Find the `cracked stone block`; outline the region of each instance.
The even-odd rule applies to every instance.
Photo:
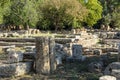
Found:
[[[9,63],[13,63],[23,61],[23,53],[20,51],[9,51],[8,56],[7,62]]]
[[[0,76],[6,76],[4,77],[11,76],[18,76],[23,75],[30,72],[32,70],[33,62],[31,61],[27,62],[22,62],[18,63],[6,64],[2,63],[0,66]]]
[[[56,65],[55,59],[55,55],[54,51],[55,43],[54,39],[49,37],[37,37],[36,40],[36,53],[35,60],[36,58],[35,65],[35,69],[37,73],[44,74],[49,74],[55,70],[55,63]]]
[[[72,46],[72,57],[77,58],[81,58],[83,52],[82,47],[82,45],[74,44]]]
[[[111,75],[115,76],[118,80],[120,79],[120,62],[114,62],[110,64],[105,68],[104,74],[107,75]]]

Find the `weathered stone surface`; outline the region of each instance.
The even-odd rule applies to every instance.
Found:
[[[101,80],[117,80],[116,77],[107,75],[103,76],[102,76],[98,79]]]
[[[75,38],[56,38],[55,41],[57,43],[66,44],[67,43],[71,43],[75,41]]]
[[[77,35],[76,34],[75,39],[80,39],[80,37],[81,36]]]
[[[86,56],[82,56],[81,59],[81,61],[85,61],[86,60]]]
[[[36,34],[36,29],[32,29],[31,34]]]
[[[101,33],[100,36],[100,38],[105,38],[103,39],[107,38],[107,33]]]
[[[110,64],[109,64],[106,68],[104,72],[105,75],[111,75],[115,76],[118,80],[120,79],[120,62],[114,62]]]
[[[33,62],[20,62],[20,63],[6,64],[1,64],[0,67],[0,76],[18,76],[23,75],[30,72],[32,70]]]
[[[66,60],[66,61],[70,62],[79,61],[84,61],[85,60],[85,56],[82,56],[83,52],[82,47],[82,45],[74,44],[72,46],[72,56],[67,57]]]
[[[82,52],[86,55],[93,55],[93,50],[91,49],[84,49],[83,51],[85,52]]]
[[[120,37],[120,32],[117,32],[114,37],[115,39],[119,39]]]
[[[15,49],[15,45],[10,45],[12,46],[3,46],[2,51],[5,51],[3,52],[8,53],[10,51],[8,50]]]
[[[35,46],[26,46],[24,47],[25,51],[26,52],[35,52]]]
[[[102,54],[102,50],[98,49],[97,49],[93,51],[93,54],[96,55],[101,55]]]
[[[8,63],[11,63],[23,61],[23,53],[20,51],[15,52],[17,51],[10,51],[8,54],[8,60],[7,58]]]
[[[56,43],[55,46],[55,50],[61,50],[63,48],[63,44]]]
[[[19,37],[20,35],[16,32],[10,32],[12,33],[8,33],[7,37]]]
[[[3,33],[3,37],[7,37],[8,35],[8,33]]]
[[[120,42],[118,45],[118,61],[120,61]]]
[[[37,37],[36,40],[36,58],[35,65],[35,69],[37,73],[45,74],[49,74],[53,69],[54,71],[55,66],[54,68],[55,64],[53,63],[55,63],[54,50],[53,52],[54,48],[53,45],[54,47],[54,41],[52,41],[50,37]]]
[[[83,53],[83,52],[82,48],[83,50],[82,45],[73,44],[72,47],[72,57],[77,58],[81,58],[81,57]]]
[[[27,59],[31,59],[35,60],[35,58],[36,52],[27,52],[23,53],[23,60]]]
[[[91,62],[88,66],[88,71],[91,72],[101,72],[103,67],[103,63],[101,62]]]
[[[50,67],[49,54],[49,38],[47,37],[38,37],[40,38],[36,38],[36,62],[35,60],[36,65],[35,63],[36,67],[35,68],[37,73],[48,74],[50,73]]]
[[[64,45],[63,50],[66,54],[66,56],[72,56],[72,43],[68,43]]]
[[[54,38],[49,38],[49,51],[50,57],[49,55],[50,59],[50,72],[52,73],[56,70],[56,66],[55,53],[55,42]]]
[[[41,32],[38,30],[36,30],[36,34],[39,34]]]
[[[62,57],[61,56],[57,56],[56,59],[56,64],[58,65],[62,64]]]

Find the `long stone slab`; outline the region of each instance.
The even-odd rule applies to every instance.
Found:
[[[55,42],[58,43],[64,44],[67,43],[71,43],[75,41],[75,38],[55,38]]]
[[[0,42],[0,46],[6,46],[15,45],[17,47],[30,46],[34,46],[35,44],[36,43],[28,42],[21,43],[19,42]]]
[[[8,77],[11,76],[18,76],[23,75],[30,72],[32,69],[33,62],[31,61],[27,62],[23,62],[17,63],[8,64],[2,63],[0,65],[0,76]]]
[[[0,38],[0,41],[11,42],[35,42],[35,39],[33,38]]]

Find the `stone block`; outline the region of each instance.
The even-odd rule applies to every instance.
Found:
[[[115,76],[118,80],[120,79],[120,62],[114,62],[110,64],[105,68],[104,74],[107,75],[111,75]]]
[[[106,76],[102,76],[98,79],[101,80],[117,80],[116,77],[108,75],[104,75]]]
[[[26,52],[24,53],[23,54],[23,60],[28,59],[36,60],[35,59],[35,57],[36,53],[34,52]]]
[[[23,61],[23,53],[20,51],[15,52],[17,51],[10,51],[8,54],[8,60],[7,58],[8,63],[13,63]]]
[[[12,46],[3,46],[2,51],[5,51],[3,52],[8,53],[8,50],[15,49],[15,45],[10,45]]]
[[[50,61],[50,73],[52,73],[56,70],[56,66],[55,53],[55,42],[54,38],[50,37],[52,38],[49,38],[49,51],[50,57],[49,55]]]
[[[56,57],[56,61],[57,65],[61,65],[62,63],[62,58],[63,57],[60,56]]]
[[[101,72],[103,68],[103,63],[101,62],[90,62],[92,63],[88,64],[88,71],[91,72],[97,72],[95,73],[100,72]]]
[[[93,51],[93,54],[96,55],[101,55],[102,54],[102,50],[98,49],[97,49]]]
[[[72,57],[77,58],[78,58],[80,57],[80,59],[83,53],[83,50],[82,45],[74,44],[72,46]]]
[[[24,48],[26,52],[35,52],[35,46],[25,46]]]
[[[62,44],[71,43],[75,41],[75,38],[55,38],[55,42],[58,43]]]
[[[55,46],[55,50],[61,50],[63,48],[63,44],[56,43]]]
[[[18,76],[23,75],[30,72],[32,70],[33,62],[29,61],[30,62],[23,62],[10,64],[1,64],[0,67],[0,76],[6,76],[4,77],[14,76]]]
[[[54,47],[55,43],[54,39],[53,39],[49,37],[37,37],[36,40],[36,49],[35,64],[35,69],[37,73],[44,74],[50,74],[52,70],[52,73],[55,68],[55,59],[54,55],[55,57],[54,51]]]

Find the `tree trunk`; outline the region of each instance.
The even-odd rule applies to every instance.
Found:
[[[24,28],[25,30],[29,30],[29,26],[26,22]]]
[[[55,32],[57,32],[58,28],[57,24],[55,27]]]

